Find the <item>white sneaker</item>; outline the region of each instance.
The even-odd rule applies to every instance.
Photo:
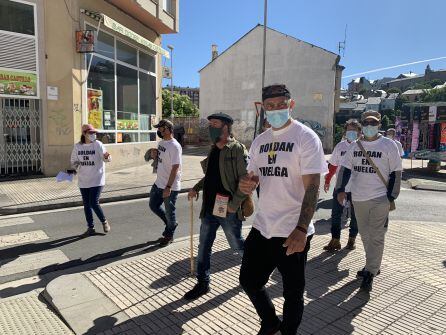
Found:
[[[102,223],[103,227],[103,231],[106,233],[108,233],[109,232],[111,228],[110,225],[107,220],[106,221]]]

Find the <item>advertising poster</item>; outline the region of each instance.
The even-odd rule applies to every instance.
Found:
[[[419,122],[413,122],[412,138],[411,145],[411,152],[413,152],[417,151],[419,142]]]
[[[430,106],[429,109],[429,123],[435,123],[437,114],[437,106]]]
[[[85,30],[81,31],[76,31],[76,51],[80,53],[89,53],[94,52],[94,32],[91,30]]]
[[[442,152],[446,151],[446,123],[444,122],[440,124],[440,146],[439,151],[443,151]]]
[[[102,124],[103,112],[103,94],[102,90],[90,89],[90,87],[87,91],[87,95],[88,117],[88,121],[94,128],[99,129],[103,128]]]
[[[37,75],[33,73],[10,71],[0,69],[0,95],[8,95],[30,97],[37,97]]]
[[[120,130],[138,130],[138,120],[131,120],[120,119],[117,123],[117,129]]]

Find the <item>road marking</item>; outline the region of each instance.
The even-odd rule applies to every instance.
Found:
[[[0,219],[0,228],[3,227],[13,226],[18,225],[34,223],[34,221],[31,217],[27,216],[25,216],[23,217]]]
[[[47,266],[64,263],[69,261],[68,257],[67,257],[60,249],[41,252],[23,255],[15,259],[11,260],[0,260],[0,276],[5,276],[24,272],[33,270],[40,269]]]
[[[0,236],[0,248],[3,247],[32,242],[47,239],[49,238],[44,231],[40,230],[35,230],[37,231],[32,231],[28,232],[11,234],[7,235]]]

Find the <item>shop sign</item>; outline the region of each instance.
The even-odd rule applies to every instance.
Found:
[[[445,124],[444,122],[440,124],[440,151],[446,151],[446,122]]]
[[[120,130],[138,130],[138,120],[131,120],[119,119],[117,123],[117,129]]]
[[[437,106],[437,110],[436,121],[446,122],[446,106]]]
[[[437,106],[429,106],[429,123],[435,123],[437,114]]]
[[[99,129],[103,128],[102,124],[103,112],[103,94],[102,90],[93,89],[87,88],[87,95],[88,117],[88,123],[94,126],[94,128]]]
[[[102,14],[103,18],[104,25],[109,28],[125,36],[146,47],[166,57],[166,58],[170,58],[170,55],[168,51],[164,49],[133,31],[121,24],[106,15]]]
[[[84,30],[80,31],[76,31],[76,51],[79,53],[90,53],[94,52],[94,31],[92,30]]]
[[[12,71],[4,70],[0,69],[0,96],[5,95],[13,96],[32,97],[37,97],[37,76],[35,73],[23,72]]]

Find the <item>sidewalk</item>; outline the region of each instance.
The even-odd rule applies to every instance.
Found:
[[[213,249],[211,292],[193,302],[187,302],[182,299],[183,294],[194,285],[195,281],[189,274],[189,244],[187,240],[177,242],[164,249],[128,260],[118,262],[84,273],[62,276],[52,281],[47,287],[44,295],[53,305],[76,334],[173,334],[255,334],[259,328],[258,318],[250,302],[238,284],[239,258],[229,250],[224,235],[219,234]],[[318,223],[316,230],[318,234],[313,240],[307,267],[307,280],[304,318],[299,330],[301,335],[314,334],[401,334],[438,335],[446,333],[446,278],[444,274],[446,262],[443,251],[446,238],[446,224],[395,221],[391,221],[386,239],[386,248],[381,273],[375,280],[373,290],[369,296],[359,290],[360,281],[355,278],[356,271],[364,266],[364,251],[359,240],[357,250],[348,253],[344,250],[334,254],[322,252],[322,248],[329,240],[329,224]],[[282,286],[280,276],[275,272],[270,280],[268,289],[278,313],[282,314]],[[343,234],[344,245],[348,234]]]
[[[71,183],[67,182],[57,183],[55,177],[49,178],[41,178],[4,182],[0,183],[0,215],[21,213],[51,209],[70,207],[83,205],[76,179]],[[101,198],[101,203],[148,197],[149,190],[149,186],[153,185],[157,175],[152,173],[152,167],[148,162],[141,165],[111,172],[107,172],[106,177],[106,183]],[[191,187],[204,175],[199,162],[204,159],[203,155],[208,151],[207,147],[184,150],[183,159],[183,169],[182,184],[183,190]]]
[[[403,159],[403,167],[404,169],[403,178],[406,179],[411,187],[416,190],[422,190],[435,191],[446,192],[446,167],[444,162],[442,162],[442,169],[439,171],[432,171],[427,168],[428,160],[417,160]]]

